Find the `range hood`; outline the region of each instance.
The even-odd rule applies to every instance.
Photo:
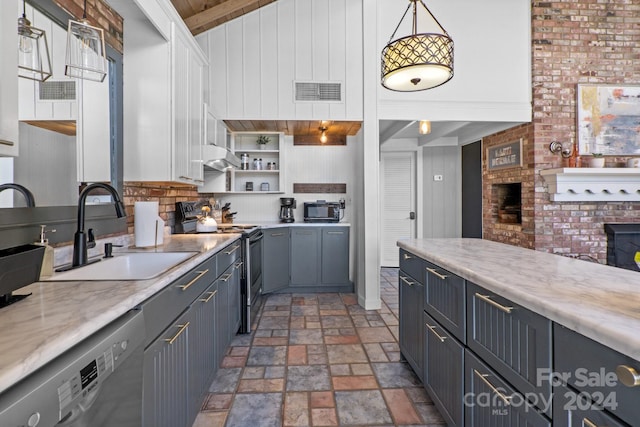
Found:
[[[235,167],[236,168],[240,167],[240,159],[229,150],[227,148],[216,145],[204,145],[202,153],[203,157],[203,165],[207,168],[220,171],[224,171]]]

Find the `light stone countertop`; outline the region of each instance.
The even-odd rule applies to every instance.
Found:
[[[452,239],[405,239],[397,241],[398,246],[418,256],[506,298],[547,318],[635,359],[640,361],[640,273],[633,271],[480,239]]]
[[[199,253],[157,278],[137,281],[37,282],[15,291],[16,295],[32,293],[29,297],[0,310],[0,323],[3,327],[3,336],[0,342],[0,393],[6,389],[81,341],[149,298],[217,252],[240,238],[240,234],[186,234],[165,236],[164,244],[157,250],[168,252],[179,251]],[[114,253],[134,251],[130,249],[114,248]],[[136,252],[154,251],[150,249]]]

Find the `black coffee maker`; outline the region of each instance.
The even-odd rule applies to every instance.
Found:
[[[294,198],[288,197],[283,197],[279,199],[281,200],[281,205],[279,217],[282,222],[286,223],[290,223],[295,221],[294,216],[294,210],[296,207],[296,202]]]

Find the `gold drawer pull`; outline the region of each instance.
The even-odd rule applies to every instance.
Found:
[[[228,273],[223,276],[221,276],[220,280],[225,281],[223,282],[227,282],[232,275],[232,273]]]
[[[0,143],[1,145],[14,146],[14,142],[7,140],[0,139]]]
[[[203,271],[196,271],[198,274],[195,278],[185,285],[180,285],[179,287],[183,290],[181,291],[185,291],[196,282],[210,270],[208,269],[207,269]]]
[[[189,180],[189,181],[193,181],[193,178],[192,178],[185,176],[179,176],[180,179]]]
[[[401,276],[400,275],[400,279],[406,283],[407,285],[412,286],[417,282],[415,282],[407,280],[407,277]]]
[[[587,418],[583,418],[582,423],[582,427],[598,427],[597,425],[588,419]]]
[[[443,342],[449,337],[443,336],[442,336],[436,332],[435,328],[435,324],[434,326],[427,324],[425,324],[434,335],[442,342]]]
[[[189,326],[190,322],[187,322],[183,325],[176,325],[176,327],[180,328],[176,334],[171,338],[169,339],[165,339],[166,343],[167,341],[169,345],[172,345],[175,341],[186,329]]]
[[[431,268],[426,268],[426,270],[440,278],[440,279],[445,280],[449,276],[445,275],[444,275],[436,271],[435,269]]]
[[[475,296],[480,299],[492,305],[502,311],[506,313],[510,314],[514,307],[504,306],[491,299],[490,296],[477,293],[475,293]]]
[[[230,255],[237,250],[240,246],[241,245],[234,245],[229,251],[223,252],[227,255]]]
[[[207,303],[217,294],[217,290],[213,292],[208,292],[208,294],[211,294],[205,299],[203,298],[198,300],[205,303]]]
[[[241,261],[239,262],[235,264],[234,263],[234,268],[236,269],[240,268],[243,264],[243,261]]]
[[[625,365],[618,365],[616,368],[616,374],[618,378],[625,386],[630,387],[634,387],[640,385],[640,374],[632,367]]]
[[[403,253],[403,259],[406,260],[414,258],[414,257],[406,253]]]
[[[490,376],[487,374],[483,374],[479,373],[475,368],[474,370],[474,374],[480,378],[503,402],[507,405],[509,405],[511,397],[505,395],[489,382],[487,378],[486,377]]]
[[[342,231],[327,231],[327,234],[332,234],[341,235],[345,233]]]
[[[271,236],[274,237],[284,236],[284,233],[280,232],[278,233],[271,233]]]

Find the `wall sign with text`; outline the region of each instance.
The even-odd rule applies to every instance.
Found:
[[[487,165],[489,170],[496,170],[522,166],[522,139],[519,140],[494,146],[487,148]]]

